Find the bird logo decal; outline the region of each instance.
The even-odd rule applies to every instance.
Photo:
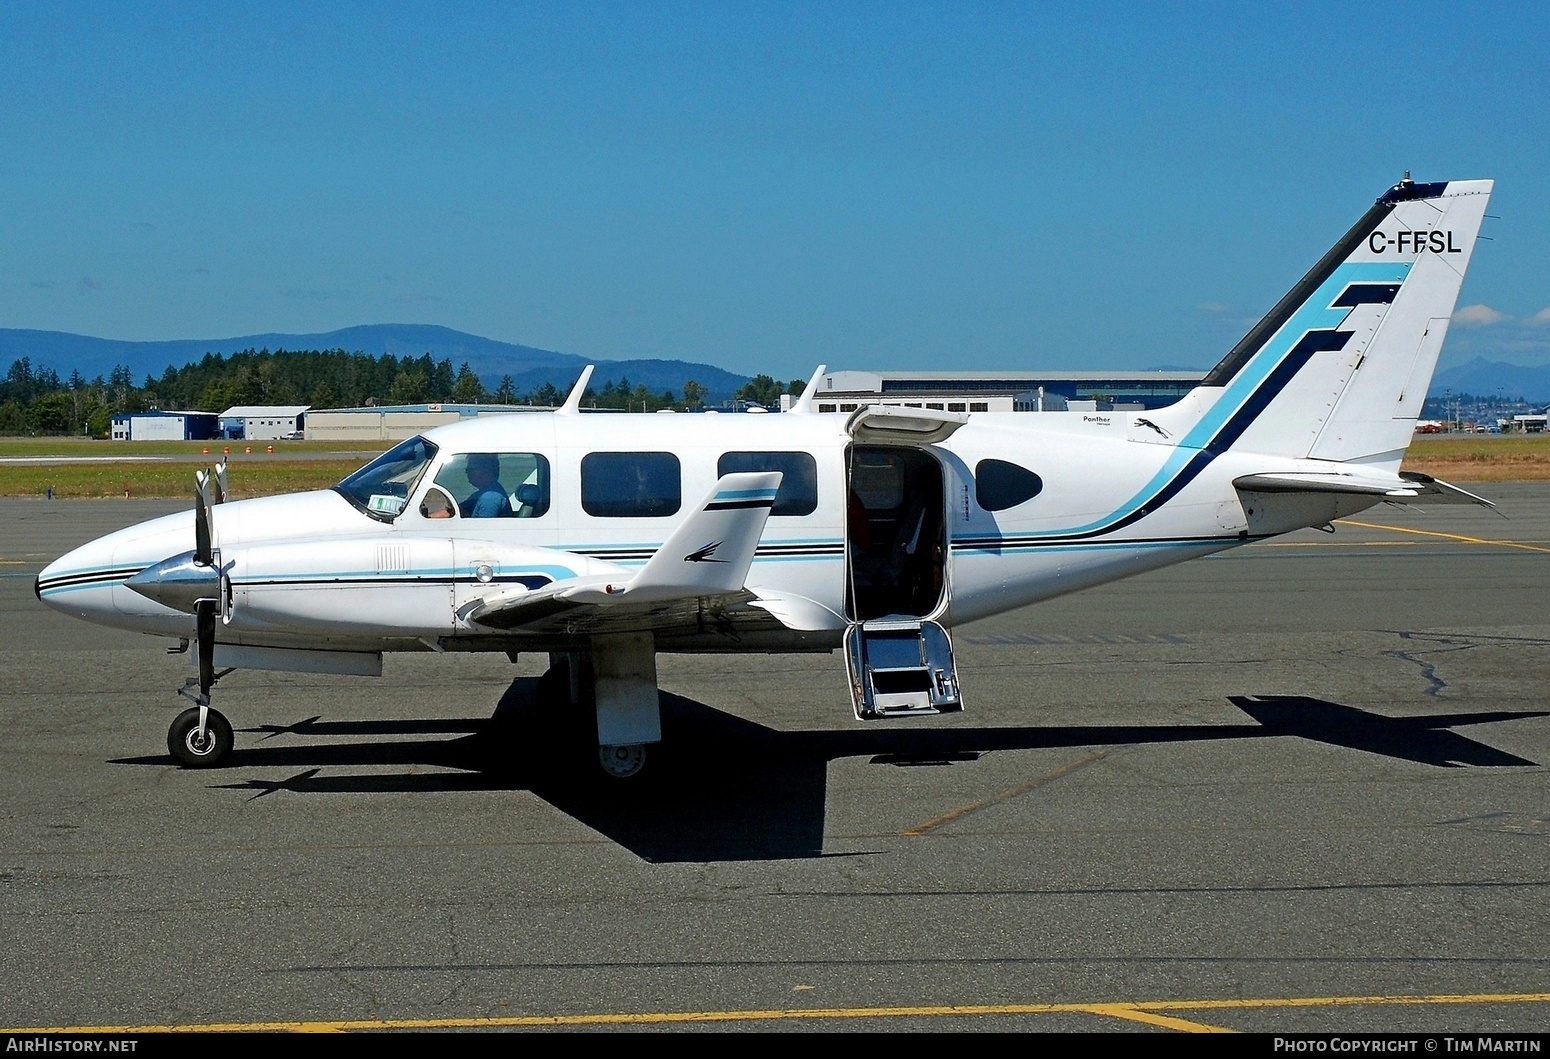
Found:
[[[703,546],[685,556],[683,561],[696,563],[705,562],[723,563],[727,561],[713,558],[715,552],[720,546],[722,541],[714,541]]]

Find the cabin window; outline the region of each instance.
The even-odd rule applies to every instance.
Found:
[[[355,506],[378,520],[390,522],[402,512],[421,476],[437,452],[437,446],[418,435],[397,445],[342,481],[335,489]]]
[[[976,499],[979,506],[985,511],[998,511],[1011,508],[1030,500],[1042,491],[1043,482],[1037,474],[1018,465],[1001,460],[987,459],[979,462],[975,468]]]
[[[856,449],[852,456],[850,491],[862,508],[871,511],[897,508],[903,503],[905,487],[905,464],[902,456],[891,451],[878,449]]]
[[[814,457],[807,452],[727,452],[720,457],[717,470],[718,476],[739,472],[780,471],[783,477],[771,511],[771,516],[802,516],[810,514],[816,509],[818,500],[816,464]]]
[[[438,471],[434,482],[456,499],[457,513],[464,518],[516,517],[521,518],[537,518],[547,513],[550,505],[550,465],[546,457],[535,453],[456,453]]]
[[[581,495],[583,511],[595,517],[667,517],[679,512],[682,500],[681,469],[679,459],[670,452],[594,452],[583,457],[581,464]]]

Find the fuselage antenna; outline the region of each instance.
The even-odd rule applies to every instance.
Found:
[[[564,414],[568,415],[579,414],[581,400],[594,369],[594,365],[588,364],[585,368],[567,396],[562,406],[556,410],[556,414]]]
[[[807,384],[801,395],[792,405],[788,413],[804,413],[811,412],[818,388],[819,379],[826,371],[826,365],[819,365]]]

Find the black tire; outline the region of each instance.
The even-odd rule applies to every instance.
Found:
[[[226,717],[212,709],[207,712],[206,737],[203,743],[198,740],[199,708],[192,707],[179,714],[169,727],[167,741],[169,752],[182,767],[199,769],[220,767],[235,746],[233,730]]]

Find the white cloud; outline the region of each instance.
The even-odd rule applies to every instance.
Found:
[[[1550,308],[1545,308],[1530,318],[1530,323],[1538,325],[1543,325],[1550,324]]]
[[[1477,304],[1457,309],[1454,313],[1452,318],[1455,323],[1468,326],[1488,326],[1512,319],[1506,314],[1502,313],[1483,304]]]

